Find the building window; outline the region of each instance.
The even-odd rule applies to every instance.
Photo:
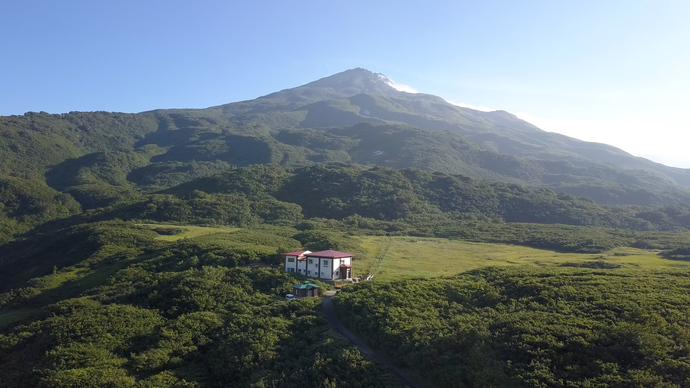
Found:
[[[313,259],[309,259],[308,262],[309,264],[313,264]]]
[[[323,260],[323,265],[324,267],[328,267],[328,262],[326,259],[324,262]]]
[[[294,263],[295,259],[291,257],[287,259],[288,262],[293,263]]]
[[[336,270],[335,275],[335,276],[339,276],[340,275],[338,270]]]

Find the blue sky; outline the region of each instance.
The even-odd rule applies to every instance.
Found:
[[[690,1],[427,1],[421,2],[379,1],[262,1],[240,2],[218,1],[27,1],[4,2],[0,10],[0,45],[4,54],[0,64],[0,115],[21,114],[28,111],[64,112],[93,110],[136,112],[159,108],[200,108],[248,99],[296,86],[357,66],[382,73],[397,82],[465,106],[507,110],[545,130],[557,132],[585,140],[603,142],[666,164],[690,168],[690,152],[685,152],[690,126],[690,22]]]

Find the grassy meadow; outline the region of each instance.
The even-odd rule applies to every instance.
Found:
[[[600,264],[614,266],[647,268],[651,269],[674,268],[683,268],[690,269],[690,262],[676,261],[663,258],[655,251],[632,248],[617,248],[603,253],[592,254],[563,253],[520,246],[486,243],[479,243],[438,238],[366,236],[358,237],[362,250],[366,253],[366,257],[354,258],[355,276],[361,276],[372,272],[377,280],[392,280],[402,277],[427,277],[452,275],[486,266],[527,265],[546,266]]]
[[[132,264],[146,260],[152,255],[165,255],[166,266],[185,262],[176,250],[189,251],[197,262],[201,260],[203,265],[210,265],[219,260],[231,260],[241,266],[259,262],[260,258],[274,255],[277,249],[296,249],[300,246],[314,250],[306,240],[301,242],[288,237],[297,231],[279,227],[243,228],[164,224],[134,224],[138,230],[154,231],[153,239],[163,242],[153,254],[107,244],[93,254],[92,260],[55,270],[51,274],[29,280],[31,295],[21,310],[6,305],[0,313],[0,326],[25,318],[40,311],[34,308],[81,295],[86,291],[106,284],[113,275]],[[690,269],[690,262],[665,259],[657,251],[632,248],[616,248],[602,253],[592,254],[565,253],[514,245],[471,242],[453,239],[400,236],[350,236],[347,243],[357,252],[354,263],[354,276],[361,277],[371,274],[381,281],[418,277],[450,276],[487,266],[582,266],[595,268]],[[175,249],[174,244],[183,244]],[[334,242],[324,241],[322,245]]]
[[[404,277],[423,277],[448,276],[487,266],[531,265],[539,266],[582,265],[604,265],[616,267],[659,269],[668,268],[683,268],[690,269],[690,262],[669,260],[660,256],[658,251],[626,247],[616,248],[603,253],[591,254],[565,253],[514,245],[470,242],[461,240],[400,236],[393,237],[381,236],[356,236],[354,238],[365,255],[355,258],[355,277],[373,273],[376,280],[392,280]],[[162,224],[140,224],[139,226],[150,228],[160,235],[155,239],[171,242],[183,239],[203,238],[208,241],[235,240],[234,236],[241,228]]]
[[[221,226],[215,227],[210,227],[190,225],[184,225],[184,226],[168,224],[138,224],[138,226],[149,228],[157,232],[159,236],[155,238],[158,240],[171,242],[186,238],[191,238],[204,236],[213,234],[228,233],[234,232],[240,230],[240,228],[226,227]]]

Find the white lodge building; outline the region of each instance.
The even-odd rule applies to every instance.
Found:
[[[285,272],[296,272],[313,278],[329,280],[348,279],[352,279],[352,260],[353,254],[349,253],[332,250],[313,252],[307,250],[285,253]]]

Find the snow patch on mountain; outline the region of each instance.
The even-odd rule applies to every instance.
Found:
[[[399,91],[409,93],[415,94],[419,92],[418,91],[410,86],[398,83],[397,83],[384,75],[380,73],[376,73],[375,75],[382,81],[391,87]]]
[[[456,106],[462,107],[484,112],[491,112],[497,110],[484,106],[478,106],[460,102],[461,103],[458,103],[446,100],[449,103]]]

